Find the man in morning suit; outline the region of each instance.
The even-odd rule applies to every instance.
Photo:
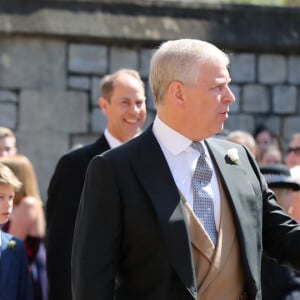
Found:
[[[223,51],[211,44],[200,40],[182,39],[163,43],[152,57],[150,67],[150,83],[157,110],[157,115],[153,124],[140,136],[116,149],[95,157],[90,163],[87,171],[75,226],[71,266],[73,300],[93,299],[98,300],[233,300],[243,299],[261,300],[260,269],[262,251],[280,262],[300,268],[300,228],[276,203],[274,194],[268,188],[250,151],[242,145],[212,137],[223,129],[224,122],[228,117],[230,105],[236,100],[229,86],[230,78],[228,70],[229,58]]]
[[[49,186],[48,191],[48,197],[46,209],[47,227],[46,239],[47,253],[47,269],[49,284],[49,300],[72,300],[71,293],[70,264],[74,225],[81,192],[84,180],[85,173],[89,162],[94,156],[119,145],[140,134],[141,128],[145,123],[146,115],[145,92],[143,83],[138,72],[130,69],[122,69],[112,74],[105,76],[101,82],[102,97],[99,98],[99,105],[107,120],[107,127],[104,133],[98,140],[91,144],[72,151],[64,155],[59,161]]]

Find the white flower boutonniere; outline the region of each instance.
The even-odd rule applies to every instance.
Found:
[[[16,244],[16,241],[14,240],[10,240],[8,243],[8,248],[12,250],[13,250]]]
[[[232,148],[227,151],[227,156],[230,160],[232,163],[237,164],[238,164],[239,160],[238,150],[236,148]]]

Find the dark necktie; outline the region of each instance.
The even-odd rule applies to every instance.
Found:
[[[190,146],[200,152],[199,158],[197,162],[196,168],[192,178],[193,198],[193,209],[196,215],[210,237],[214,245],[216,245],[217,239],[217,232],[215,223],[214,212],[214,206],[212,197],[202,188],[206,186],[210,183],[212,176],[212,170],[205,160],[205,154],[203,146],[200,142],[193,142]]]

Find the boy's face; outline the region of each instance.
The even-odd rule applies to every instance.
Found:
[[[8,184],[0,184],[0,224],[3,224],[7,222],[12,211],[13,207],[13,201],[15,194],[14,188],[10,185]]]

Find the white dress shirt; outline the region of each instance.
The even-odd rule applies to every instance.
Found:
[[[111,149],[112,149],[116,147],[121,145],[122,144],[119,140],[112,136],[110,132],[109,132],[107,128],[106,128],[104,132],[104,134],[106,138]]]
[[[193,207],[193,193],[191,181],[192,181],[192,177],[196,167],[197,161],[200,155],[199,151],[195,150],[190,146],[192,141],[184,136],[175,131],[164,123],[156,116],[153,125],[153,132],[160,146],[168,164],[176,185],[187,201],[191,208]],[[213,173],[211,181],[209,185],[205,187],[206,192],[210,194],[214,202],[214,216],[217,230],[219,229],[220,219],[220,196],[217,178],[209,153],[204,142],[201,142],[205,150],[206,158],[207,163],[211,166]]]

